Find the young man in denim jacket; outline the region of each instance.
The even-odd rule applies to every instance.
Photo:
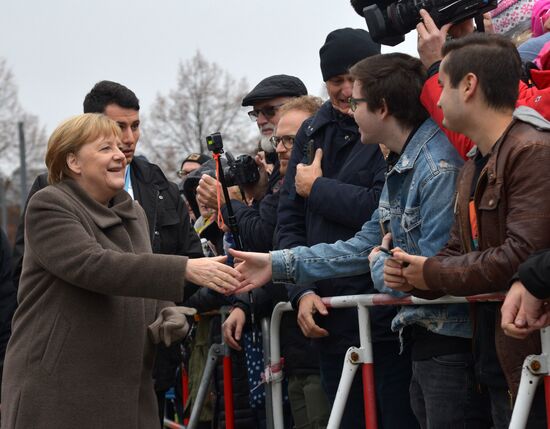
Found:
[[[390,243],[416,255],[433,255],[446,243],[453,218],[455,185],[462,160],[439,127],[431,120],[418,99],[427,74],[420,61],[404,54],[387,54],[368,58],[357,63],[350,71],[355,79],[351,104],[363,144],[384,144],[390,151],[385,183],[377,210],[356,236],[351,240],[272,252],[271,256],[239,254],[246,262],[238,268],[252,285],[263,284],[263,276],[272,274],[275,281],[292,281],[299,284],[329,278],[355,275],[369,271],[368,258],[370,253],[370,269],[375,286],[378,290],[400,296],[411,290],[394,291],[384,286],[383,275],[384,260],[389,257],[376,246],[382,242],[387,248]],[[473,358],[470,351],[472,332],[466,304],[403,307],[393,321],[392,330],[409,330],[412,336],[413,375],[410,388],[412,409],[423,428],[458,427],[483,427],[483,411],[476,396],[473,372]],[[322,307],[317,310],[326,315],[326,309]]]

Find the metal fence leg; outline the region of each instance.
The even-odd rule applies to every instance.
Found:
[[[544,376],[546,403],[547,427],[550,428],[550,401],[549,390],[550,348],[550,329],[546,328],[540,331],[542,350],[542,354],[538,355],[531,355],[526,358],[523,365],[521,379],[517,397],[515,403],[509,429],[522,429],[526,427],[532,403],[538,386]]]
[[[262,341],[263,347],[264,367],[271,365],[270,358],[270,318],[266,317],[261,319],[260,324],[261,322]],[[265,395],[265,403],[266,421],[267,429],[274,429],[273,412],[272,383],[264,383]]]
[[[351,346],[346,353],[342,373],[333,405],[331,411],[327,429],[338,429],[341,421],[351,386],[356,372],[358,368],[359,361],[358,357],[363,353],[360,349]]]
[[[200,414],[208,392],[208,387],[212,378],[219,357],[223,355],[223,344],[213,344],[210,348],[208,353],[207,360],[198,389],[196,399],[192,409],[187,429],[195,429],[199,422]]]
[[[541,356],[535,355],[531,355],[526,358],[522,370],[522,374],[517,398],[515,402],[512,416],[509,427],[511,429],[522,429],[526,427],[527,422],[533,399],[537,388],[541,378],[541,374],[534,373],[533,369],[538,368],[541,363]]]
[[[269,364],[274,365],[280,362],[281,357],[280,352],[280,324],[283,312],[288,311],[292,309],[290,303],[281,303],[283,302],[277,304],[274,308],[271,319],[270,328],[271,337],[270,340],[270,354],[271,356]],[[284,426],[284,418],[282,400],[283,400],[282,389],[282,377],[281,377],[271,381],[272,397],[273,419],[274,429],[282,429]]]

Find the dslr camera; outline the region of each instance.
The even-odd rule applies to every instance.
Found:
[[[225,180],[226,187],[237,185],[241,186],[258,182],[260,175],[259,170],[253,158],[249,155],[240,155],[235,159],[230,152],[226,152],[227,166],[223,167],[223,173]],[[208,150],[216,154],[220,154],[224,152],[223,147],[223,141],[220,132],[214,133],[206,137],[207,146]],[[215,177],[215,171],[206,173],[212,176]]]
[[[374,41],[385,45],[394,46],[405,40],[404,35],[414,29],[421,20],[419,12],[422,8],[428,11],[438,27],[448,23],[458,23],[489,11],[497,7],[498,0],[399,0],[395,1],[387,0],[352,0],[352,5],[359,14],[364,16],[371,36]]]

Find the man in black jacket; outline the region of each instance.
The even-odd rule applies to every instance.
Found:
[[[153,253],[181,255],[198,258],[203,256],[199,239],[190,224],[189,216],[176,184],[169,182],[159,167],[144,158],[133,156],[140,136],[139,101],[133,91],[118,83],[110,81],[99,81],[86,96],[83,103],[84,113],[103,113],[118,124],[122,132],[122,149],[127,161],[125,181],[125,189],[143,208],[147,216]],[[175,381],[175,371],[180,361],[178,344],[168,347],[160,346],[157,352],[155,367],[153,374],[159,407],[161,428],[164,414],[164,397],[166,392]],[[21,221],[18,227],[14,252],[14,274],[16,287],[20,278],[24,248],[24,225]],[[47,185],[47,173],[37,177],[28,196],[27,202],[33,194]]]
[[[302,245],[309,246],[319,243],[330,243],[351,238],[371,216],[376,208],[384,182],[385,162],[377,145],[362,145],[358,128],[351,114],[348,100],[352,93],[353,80],[348,71],[349,67],[366,57],[380,53],[380,45],[374,43],[366,31],[346,28],[331,32],[320,50],[321,69],[330,100],[325,103],[314,117],[306,120],[297,134],[281,192],[278,213],[278,249],[287,249]],[[334,401],[346,352],[349,347],[359,345],[357,310],[353,308],[327,311],[320,297],[375,293],[370,275],[320,281],[304,287],[290,286],[289,293],[293,305],[298,311],[298,323],[306,336],[314,338],[319,348],[321,379],[330,401]],[[384,307],[373,307],[370,313],[372,330],[377,401],[380,427],[416,427],[416,422],[409,405],[410,359],[407,348],[403,354],[399,354],[400,345],[397,336],[390,331],[390,323],[395,314],[395,309]],[[358,372],[352,385],[340,427],[351,428],[364,426],[364,417],[362,384]]]

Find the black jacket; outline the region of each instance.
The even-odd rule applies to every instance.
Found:
[[[154,253],[183,255],[194,258],[198,258],[203,256],[200,240],[191,225],[186,207],[176,184],[169,182],[159,167],[139,157],[135,157],[130,165],[130,173],[134,195],[145,211],[149,224],[152,247]]]
[[[274,249],[273,242],[276,241],[277,209],[280,195],[277,185],[273,184],[275,190],[271,186],[267,194],[255,207],[249,207],[236,201],[232,203],[245,251],[266,252]],[[318,360],[313,358],[317,355],[316,351],[312,348],[310,340],[305,337],[297,324],[296,313],[288,312],[283,315],[281,322],[281,345],[282,355],[285,360],[285,371],[288,375],[311,374],[319,374]],[[278,284],[269,283],[264,286],[253,291],[255,305],[254,306],[255,317],[257,321],[264,317],[270,317],[274,307],[277,303],[287,301],[288,295],[285,286]],[[235,304],[249,314],[250,308],[247,294],[237,295]],[[227,210],[224,205],[221,212],[227,221]]]
[[[11,321],[17,304],[16,297],[16,291],[12,279],[12,270],[11,251],[9,243],[4,231],[0,230],[0,385],[2,376],[3,364],[7,345],[11,332]]]
[[[377,207],[384,181],[385,163],[380,149],[375,145],[363,145],[360,140],[359,130],[353,118],[338,112],[327,100],[314,117],[306,120],[297,134],[281,193],[278,212],[279,232],[278,249],[286,249],[302,245],[311,246],[318,243],[330,243],[351,238],[371,216]],[[343,354],[350,345],[359,345],[356,309],[330,310],[329,316],[316,318],[318,324],[329,331],[329,336],[319,340],[319,345],[326,351]],[[313,290],[321,297],[376,293],[369,274],[359,276],[325,280],[306,286],[293,286],[288,289],[294,306],[304,290]],[[309,198],[305,199],[297,194],[295,188],[296,164],[308,162],[308,146],[312,146],[312,153],[318,148],[323,149],[322,167],[323,175],[314,182]],[[374,341],[396,339],[389,329],[391,320],[395,313],[394,309],[381,307],[371,309],[372,332]]]
[[[526,261],[519,266],[518,274],[521,281],[529,292],[536,297],[540,299],[546,299],[550,298],[550,248],[542,251],[537,252],[529,257]]]

